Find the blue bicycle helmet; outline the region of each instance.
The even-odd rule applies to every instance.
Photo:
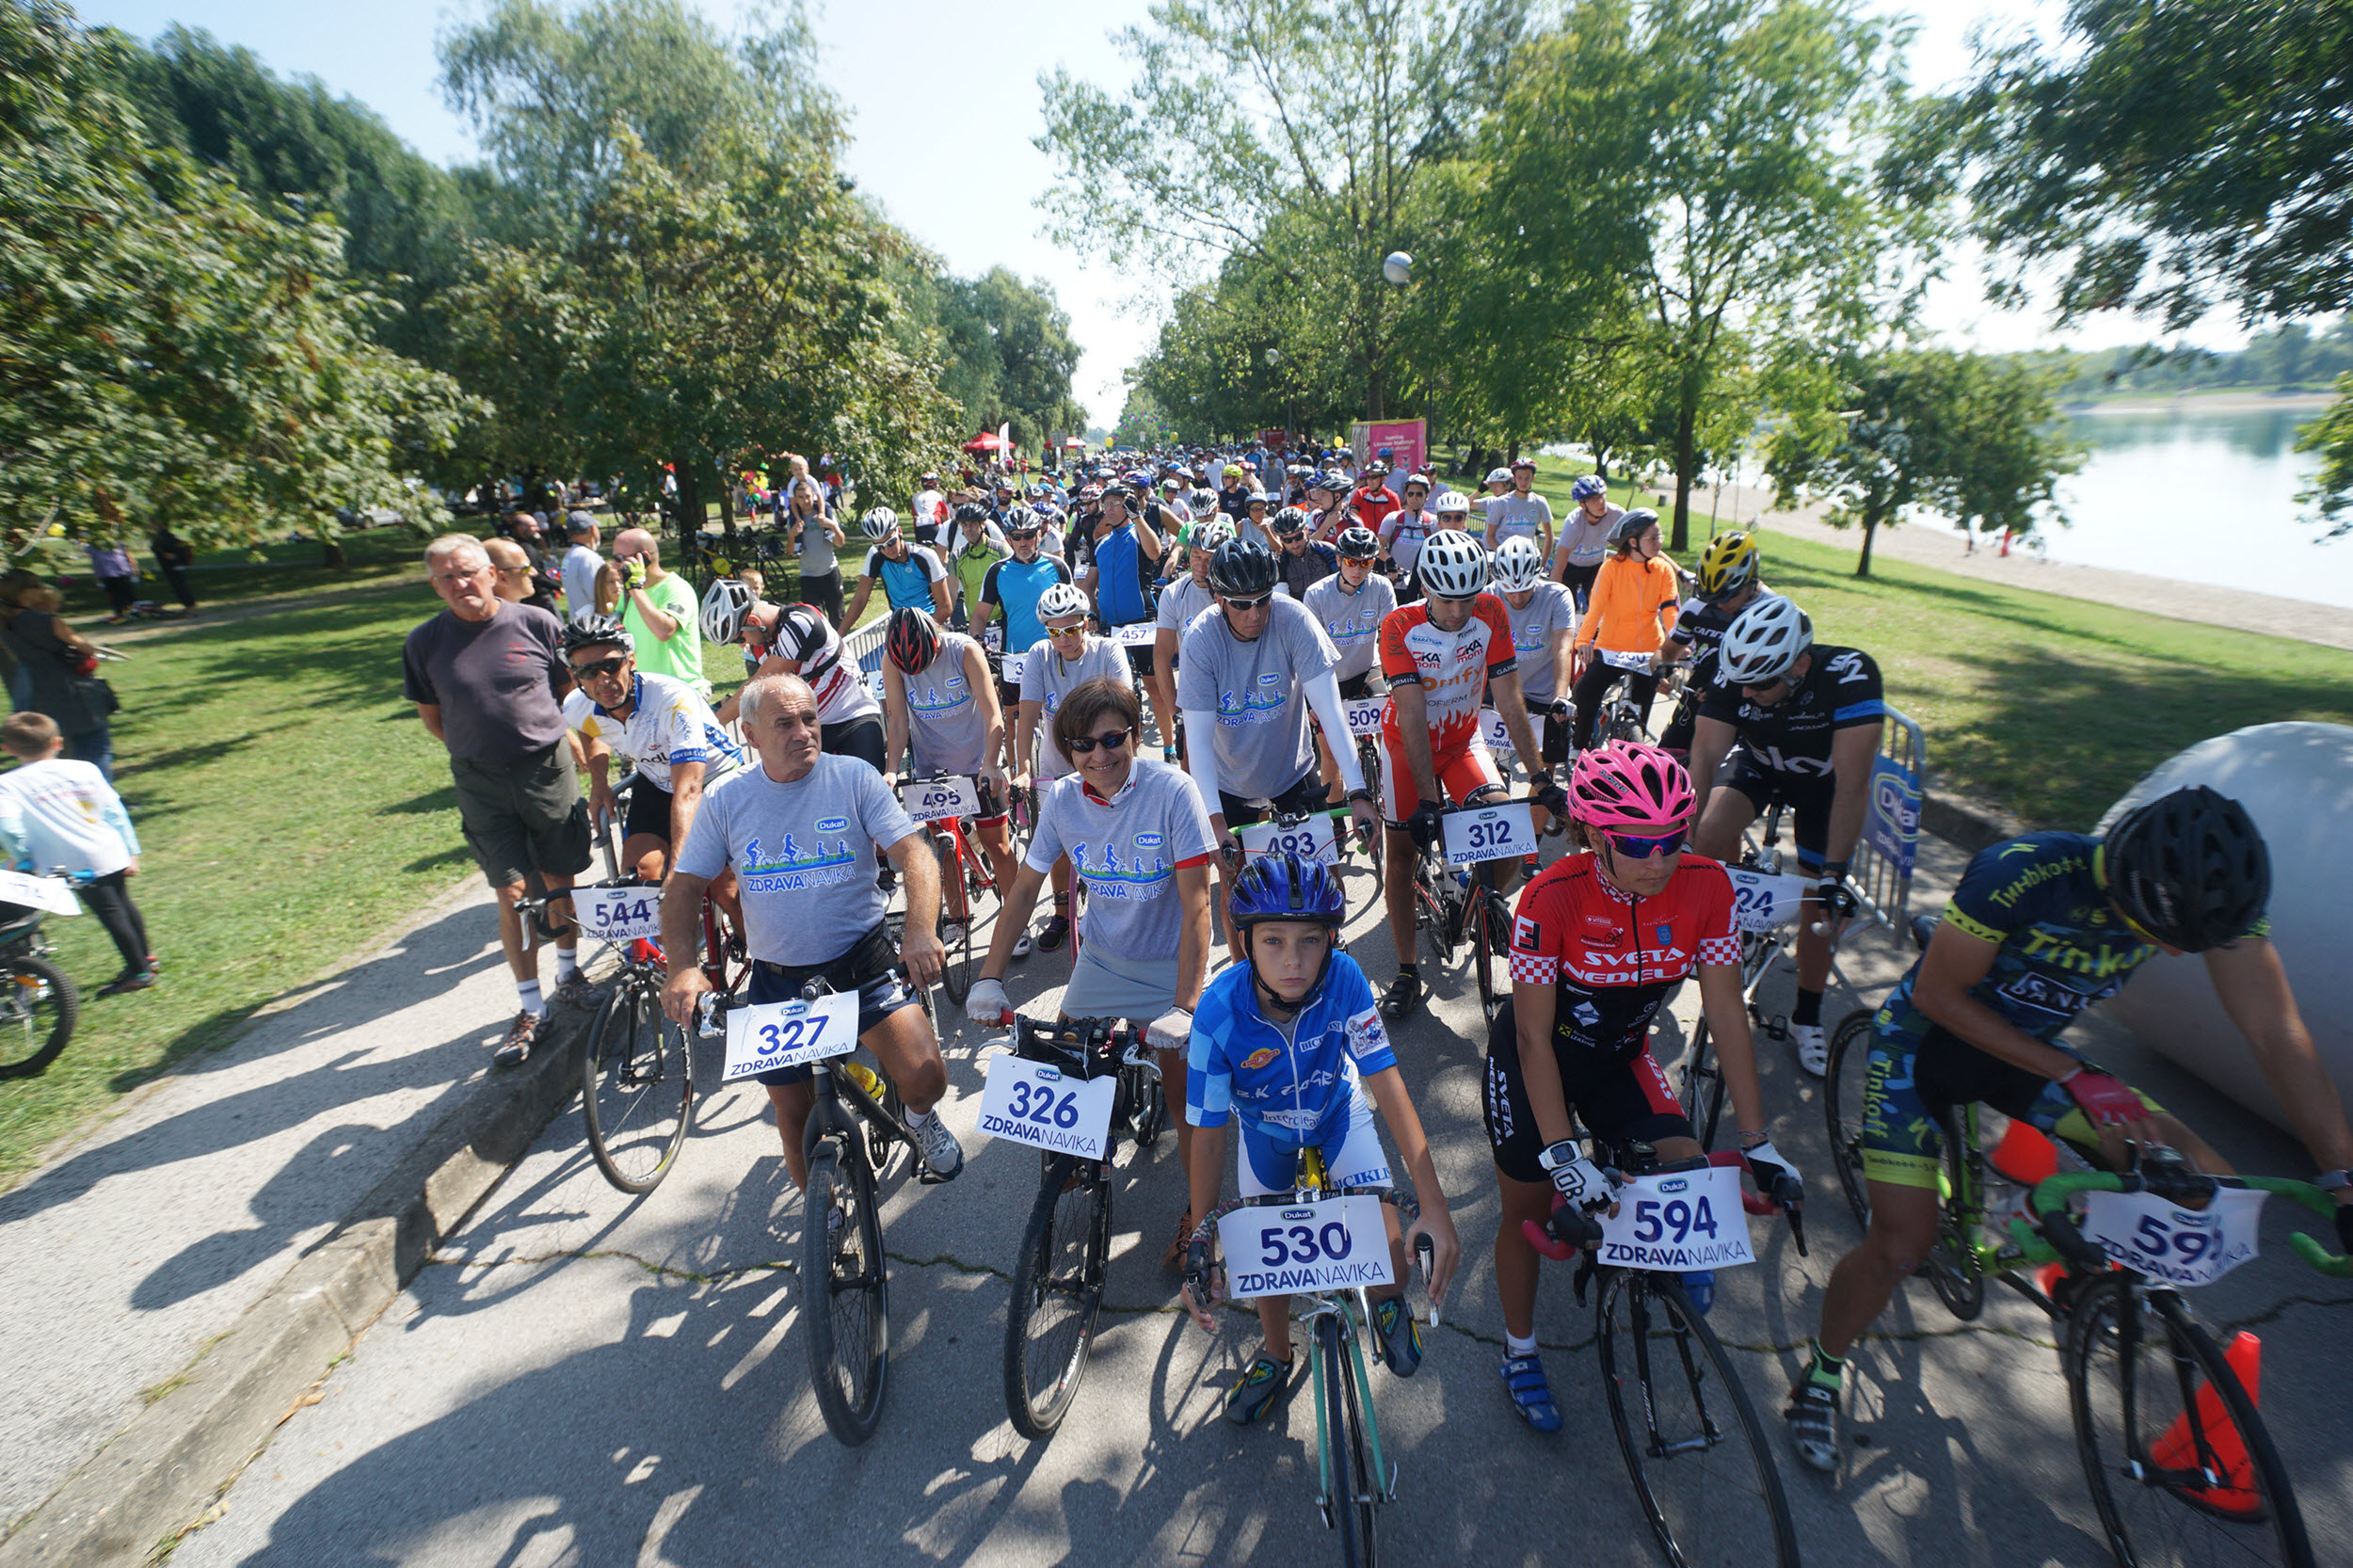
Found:
[[[1574,479],[1571,488],[1572,500],[1580,503],[1589,499],[1607,496],[1607,486],[1597,474],[1589,474]]]
[[[1342,922],[1346,904],[1340,887],[1322,864],[1291,852],[1256,856],[1236,875],[1229,897],[1228,912],[1238,931],[1266,920],[1313,921],[1337,928]]]

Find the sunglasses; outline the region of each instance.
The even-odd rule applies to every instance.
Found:
[[[1605,831],[1604,837],[1616,854],[1627,858],[1643,859],[1673,855],[1682,849],[1686,840],[1686,831],[1678,829],[1665,835],[1653,837],[1623,835]]]
[[[1227,608],[1233,611],[1245,613],[1257,610],[1267,606],[1274,595],[1271,592],[1251,598],[1226,597],[1224,601]]]
[[[1085,623],[1081,621],[1070,626],[1059,628],[1049,625],[1046,629],[1049,638],[1064,638],[1082,635],[1085,631]]]
[[[1076,737],[1069,742],[1069,748],[1072,753],[1082,756],[1091,755],[1098,746],[1114,750],[1126,745],[1132,734],[1132,728],[1124,728],[1115,732],[1109,732],[1091,737]]]
[[[608,677],[617,677],[628,664],[627,656],[622,656],[571,666],[576,679],[591,676]]]

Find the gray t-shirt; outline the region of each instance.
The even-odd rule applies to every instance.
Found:
[[[944,771],[963,775],[977,775],[986,760],[987,713],[970,681],[966,664],[966,651],[975,646],[969,637],[951,632],[942,632],[938,655],[923,670],[904,677],[908,720],[908,747],[916,772]]]
[[[1054,718],[1065,695],[1083,681],[1099,678],[1114,680],[1133,689],[1133,670],[1121,646],[1091,635],[1085,651],[1076,660],[1065,660],[1055,653],[1050,639],[1043,639],[1032,648],[1022,661],[1021,701],[1041,703],[1033,761],[1036,784],[1041,786],[1072,771],[1072,765],[1054,739]]]
[[[1162,590],[1158,602],[1156,627],[1177,632],[1178,647],[1172,658],[1172,669],[1181,665],[1183,635],[1194,616],[1216,602],[1214,592],[1206,584],[1195,581],[1188,568],[1187,573]]]
[[[566,726],[558,693],[569,687],[570,675],[560,647],[560,625],[552,615],[533,606],[501,600],[494,616],[482,622],[466,621],[448,610],[412,630],[404,643],[404,693],[409,701],[439,707],[447,749],[454,758],[494,763],[516,761],[563,741]]]
[[[877,855],[919,830],[878,773],[858,759],[821,753],[809,774],[791,784],[776,782],[758,763],[742,769],[707,793],[676,863],[686,874],[711,881],[730,866],[738,871],[751,957],[782,965],[812,966],[840,957],[885,918],[886,896],[877,884]]]
[[[604,562],[598,552],[582,543],[573,543],[568,547],[563,561],[563,575],[568,619],[576,624],[596,615],[595,581]]]
[[[1539,541],[1541,529],[1549,528],[1553,520],[1548,503],[1543,496],[1531,490],[1525,498],[1509,491],[1499,497],[1491,497],[1485,504],[1486,548],[1491,552],[1504,540],[1513,536],[1524,536]]]
[[[1526,608],[1513,608],[1510,595],[1500,595],[1513,632],[1517,669],[1524,697],[1530,702],[1549,702],[1557,696],[1558,673],[1552,652],[1555,633],[1562,629],[1575,630],[1578,617],[1573,594],[1564,585],[1550,581],[1538,584]]]
[[[794,514],[794,520],[801,530],[799,541],[800,570],[803,578],[821,577],[838,570],[838,556],[819,510],[823,498],[823,490],[812,478],[802,477],[790,481],[787,489],[788,502],[800,492],[808,495],[809,509],[806,514]]]
[[[1333,672],[1339,680],[1351,680],[1372,669],[1377,654],[1380,621],[1397,607],[1393,584],[1384,575],[1373,572],[1355,594],[1348,593],[1339,576],[1327,577],[1307,587],[1303,602],[1336,648],[1338,660]]]
[[[1555,552],[1565,552],[1570,565],[1581,568],[1598,566],[1608,553],[1610,534],[1626,510],[1613,503],[1606,503],[1602,518],[1598,522],[1590,520],[1582,504],[1571,506],[1561,528]]]
[[[1221,790],[1243,799],[1271,798],[1296,784],[1316,763],[1304,682],[1314,674],[1333,668],[1338,656],[1316,619],[1304,605],[1278,594],[1272,600],[1267,629],[1253,642],[1235,638],[1215,608],[1197,616],[1185,632],[1177,691],[1178,709],[1216,712],[1215,757]]]
[[[1100,944],[1105,956],[1134,961],[1169,961],[1177,957],[1183,910],[1176,889],[1175,869],[1208,861],[1211,854],[1209,816],[1193,780],[1181,770],[1153,760],[1132,762],[1128,783],[1108,803],[1097,798],[1076,775],[1062,778],[1041,796],[1038,820],[1024,862],[1043,873],[1065,854],[1088,889],[1080,936],[1085,944]]]

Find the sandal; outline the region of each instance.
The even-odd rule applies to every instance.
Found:
[[[1195,1227],[1195,1221],[1189,1208],[1179,1219],[1175,1236],[1163,1258],[1163,1269],[1180,1272],[1185,1267],[1187,1250]]]

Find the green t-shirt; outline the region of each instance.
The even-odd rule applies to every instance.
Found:
[[[952,567],[962,584],[968,614],[977,613],[988,569],[999,561],[1009,558],[1009,552],[990,545],[984,536],[974,547],[959,550],[952,559]]]
[[[712,688],[704,676],[697,603],[692,588],[680,574],[672,573],[645,590],[663,613],[680,622],[678,630],[667,643],[655,637],[641,616],[634,595],[624,595],[621,619],[635,641],[635,655],[640,671],[674,678],[691,683],[707,696]]]

